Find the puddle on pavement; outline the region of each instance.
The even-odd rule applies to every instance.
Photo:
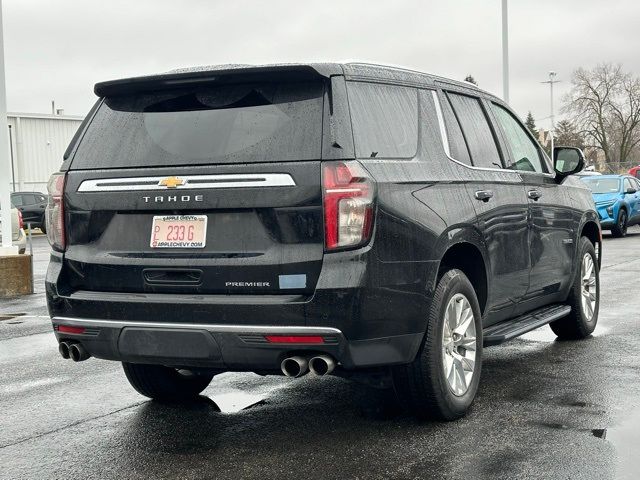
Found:
[[[554,342],[557,338],[553,332],[550,327],[545,325],[544,326],[532,331],[525,334],[520,337],[525,340],[536,342]],[[609,329],[606,327],[598,325],[592,335],[594,337],[605,335]]]
[[[621,479],[638,479],[637,473],[640,469],[640,457],[636,454],[640,445],[640,409],[635,408],[630,415],[626,416],[622,422],[615,426],[607,429],[595,429],[591,431],[593,435],[609,442],[615,447],[618,459],[616,473],[616,478]]]
[[[265,395],[250,394],[237,391],[239,392],[232,392],[211,396],[211,400],[216,404],[222,413],[234,413],[254,407],[265,403],[267,396]]]

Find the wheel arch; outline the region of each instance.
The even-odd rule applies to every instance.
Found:
[[[481,312],[484,315],[488,300],[489,294],[488,270],[487,267],[486,257],[482,247],[469,241],[461,241],[448,246],[441,258],[438,269],[438,281],[446,271],[454,268],[463,271],[471,283],[476,293]]]
[[[602,251],[602,238],[601,229],[599,225],[595,220],[587,219],[581,227],[580,232],[579,238],[584,237],[588,238],[592,243],[596,249],[598,260],[598,267],[601,263]]]

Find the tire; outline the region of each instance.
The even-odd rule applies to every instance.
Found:
[[[43,234],[46,234],[46,229],[45,222],[43,221],[40,226],[39,228]]]
[[[565,340],[583,339],[591,335],[597,324],[599,309],[599,295],[600,291],[599,274],[599,269],[594,246],[586,237],[581,237],[578,252],[578,264],[574,282],[571,288],[567,303],[571,308],[570,314],[549,324],[551,328],[558,338]],[[591,263],[591,274],[589,274],[588,267]]]
[[[126,377],[133,388],[141,394],[155,400],[174,401],[183,401],[197,397],[209,384],[213,378],[213,374],[188,374],[166,366],[158,365],[135,364],[123,362],[123,367]]]
[[[619,211],[618,216],[616,223],[611,230],[613,236],[619,238],[625,237],[627,233],[628,223],[628,216],[626,210],[621,208]]]
[[[406,406],[411,413],[422,419],[432,419],[450,421],[464,416],[474,399],[478,388],[482,363],[482,331],[481,314],[478,301],[473,287],[463,272],[453,268],[442,275],[439,281],[429,310],[427,328],[423,343],[415,360],[410,364],[393,367],[392,371],[394,384],[399,401]],[[464,299],[473,316],[464,332],[464,336],[455,341],[447,341],[445,321],[449,305],[453,305],[455,309],[450,311],[449,318],[456,319],[455,305],[461,305],[464,310]],[[472,354],[475,358],[470,378],[466,374]],[[457,386],[449,382],[448,377],[454,380],[465,377],[464,386],[459,381]],[[445,364],[454,377],[445,375]],[[455,374],[460,372],[464,372],[462,376]]]

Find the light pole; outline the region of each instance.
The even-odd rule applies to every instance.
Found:
[[[503,98],[506,103],[509,103],[509,68],[508,45],[508,0],[502,0],[502,39],[503,83]]]
[[[11,254],[18,253],[18,247],[12,247],[12,232],[11,209],[9,182],[12,167],[9,154],[8,131],[7,127],[5,78],[4,59],[4,46],[2,26],[2,0],[0,0],[0,124],[5,124],[0,129],[0,206],[2,222],[2,244],[0,247],[0,256]]]
[[[556,80],[557,73],[554,71],[549,71],[549,80],[542,82],[550,85],[550,120],[551,126],[549,134],[550,134],[550,152],[553,160],[554,138],[554,134],[555,124],[554,117],[555,119],[554,108],[554,100],[553,85],[560,82],[560,80]]]

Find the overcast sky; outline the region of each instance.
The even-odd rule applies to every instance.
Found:
[[[159,72],[178,67],[224,63],[258,63],[337,60],[360,60],[394,64],[458,79],[472,73],[482,88],[502,96],[500,0],[417,1],[401,0],[324,0],[317,2],[295,0],[3,0],[8,111],[50,112],[52,99],[69,114],[85,115],[94,101],[93,84],[101,80]],[[522,117],[530,109],[543,127],[549,114],[549,86],[541,84],[551,70],[559,72],[558,97],[568,88],[571,72],[579,66],[588,67],[604,61],[622,63],[627,71],[640,74],[640,3],[636,0],[509,0],[511,83],[511,104]]]

